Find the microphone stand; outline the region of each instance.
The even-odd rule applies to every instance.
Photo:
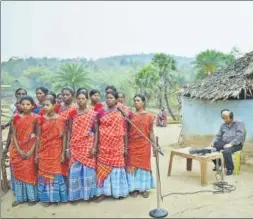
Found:
[[[157,208],[150,211],[149,214],[151,217],[158,218],[163,218],[167,216],[168,215],[168,211],[164,209],[160,208],[161,192],[161,183],[160,179],[159,162],[159,152],[158,154],[156,150],[155,152],[156,164],[156,185],[157,203]],[[158,146],[158,137],[156,137],[156,143]]]
[[[156,137],[156,141],[154,145],[153,141],[152,143],[149,138],[147,138],[137,126],[133,124],[124,111],[117,107],[117,110],[121,112],[121,113],[132,126],[148,141],[152,146],[155,150],[154,153],[155,153],[156,163],[156,185],[157,203],[157,208],[150,211],[149,214],[151,217],[158,218],[162,218],[167,216],[168,215],[168,211],[164,209],[160,208],[161,190],[160,174],[159,167],[159,152],[163,157],[164,155],[159,148],[161,148],[158,143],[158,137]]]

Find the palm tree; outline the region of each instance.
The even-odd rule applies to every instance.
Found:
[[[197,77],[198,79],[202,79],[207,76],[209,76],[214,72],[219,69],[225,67],[234,61],[234,56],[231,54],[224,54],[224,53],[213,50],[207,50],[197,54],[195,61],[193,62],[194,66],[197,71]]]
[[[91,83],[91,79],[88,77],[88,73],[85,68],[81,65],[70,63],[72,64],[67,63],[60,66],[60,71],[56,76],[56,81],[55,86],[54,86],[56,90],[58,90],[64,87],[70,87],[74,89],[75,92],[79,87],[85,87],[89,88]]]

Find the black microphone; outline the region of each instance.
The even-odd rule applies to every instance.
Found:
[[[126,112],[121,109],[120,107],[116,107],[117,110],[125,117],[127,117]]]

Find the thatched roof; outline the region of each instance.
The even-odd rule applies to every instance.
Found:
[[[183,94],[185,96],[198,99],[214,101],[218,100],[239,99],[249,99],[253,98],[253,51],[248,53],[244,56],[238,59],[226,68],[222,70],[218,71],[214,73],[210,76],[206,78],[199,83],[197,83],[184,89]]]

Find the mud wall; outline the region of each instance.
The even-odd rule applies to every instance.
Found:
[[[207,101],[203,101],[185,97],[182,97],[182,122],[183,126],[182,135],[214,135],[218,132],[219,128],[223,121],[220,116],[220,111],[225,108],[234,111],[235,119],[243,121],[247,130],[247,141],[253,141],[253,99],[249,100],[239,100],[219,101],[212,103]]]

